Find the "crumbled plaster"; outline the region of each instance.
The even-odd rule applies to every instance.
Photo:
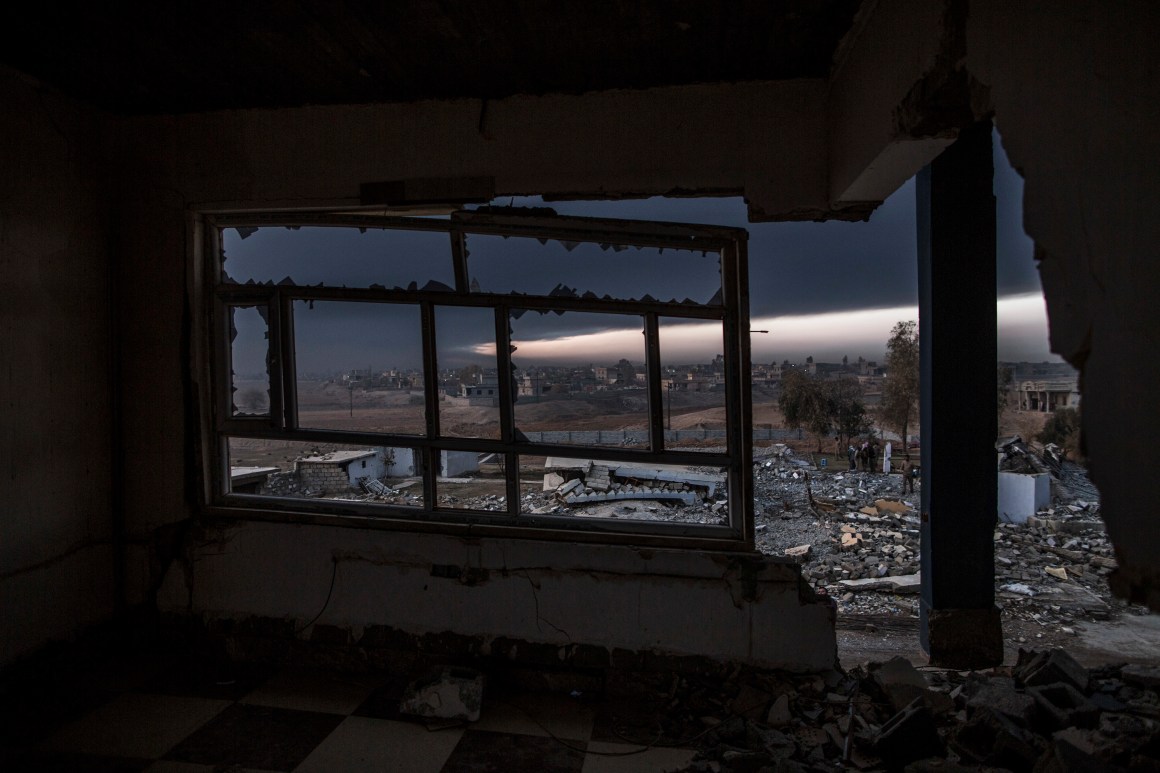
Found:
[[[1160,240],[1160,145],[1160,64],[1154,43],[1160,36],[1160,16],[1147,0],[1109,4],[1088,0],[1057,4],[1010,3],[999,0],[972,1],[967,26],[967,69],[989,88],[995,121],[1011,164],[1024,176],[1024,228],[1034,241],[1047,304],[1052,349],[1081,370],[1083,433],[1092,479],[1100,487],[1105,518],[1122,567],[1111,580],[1116,593],[1160,609],[1160,523],[1152,511],[1155,494],[1151,479],[1134,468],[1138,460],[1151,459],[1160,429],[1160,413],[1154,409],[1155,385],[1160,382],[1160,360],[1157,356],[1160,304],[1156,304],[1156,246]]]

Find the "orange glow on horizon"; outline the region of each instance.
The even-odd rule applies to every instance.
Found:
[[[891,329],[898,321],[917,320],[917,307],[870,308],[812,314],[754,317],[749,325],[752,330],[769,330],[769,334],[754,333],[750,336],[753,362],[800,361],[811,355],[818,361],[840,361],[843,356],[882,361]],[[626,357],[636,364],[643,360],[644,337],[639,327],[525,340],[512,340],[517,348],[512,359],[521,366],[581,363],[604,363]],[[1045,301],[1040,293],[1003,297],[996,302],[1000,360],[1059,360],[1049,352]],[[693,322],[686,324],[666,324],[661,327],[662,361],[667,365],[707,362],[722,352],[721,325],[717,322]],[[494,343],[474,346],[475,354],[494,356]]]

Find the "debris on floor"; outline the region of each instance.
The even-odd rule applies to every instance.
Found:
[[[484,676],[476,670],[460,667],[444,666],[435,668],[422,678],[408,685],[399,707],[401,713],[424,717],[477,722],[480,716],[484,682]]]
[[[661,723],[664,739],[695,733],[698,753],[685,772],[832,771],[839,768],[865,770],[1160,771],[1160,670],[1149,666],[1113,666],[1087,671],[1062,649],[1038,652],[1021,651],[1017,665],[973,673],[916,668],[902,658],[826,675],[736,674],[715,689],[686,676],[669,690],[669,711]]]

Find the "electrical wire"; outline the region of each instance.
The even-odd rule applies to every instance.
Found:
[[[332,575],[328,592],[326,599],[322,607],[316,615],[308,622],[294,632],[295,636],[303,632],[317,621],[325,611],[329,604],[334,590],[337,572],[338,560],[336,557],[332,557]]]

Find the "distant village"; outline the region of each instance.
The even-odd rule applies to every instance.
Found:
[[[404,478],[418,475],[422,464],[421,455],[409,448],[369,448],[321,452],[297,458],[291,471],[269,466],[231,466],[231,490],[237,493],[261,493],[288,496],[337,495],[362,488],[373,494],[380,493],[369,486],[386,490],[379,482],[384,477]],[[622,358],[614,365],[540,366],[516,370],[514,387],[518,401],[570,399],[610,392],[645,391],[647,380],[644,367]],[[1078,408],[1080,400],[1076,372],[1066,363],[1000,362],[996,373],[1006,384],[1008,409],[1024,412],[1050,413],[1059,408]],[[823,381],[854,380],[859,384],[862,404],[873,406],[880,402],[885,371],[877,362],[859,358],[855,361],[821,362],[809,357],[799,363],[753,364],[751,374],[754,391],[768,399],[778,394],[783,377],[794,370]],[[443,370],[439,375],[441,393],[449,397],[466,399],[473,406],[498,407],[500,398],[497,371],[470,364],[457,370]],[[421,371],[394,369],[378,371],[370,367],[333,374],[311,374],[306,378],[366,391],[423,389],[425,383]],[[711,392],[725,387],[724,357],[718,354],[711,362],[662,368],[661,392]],[[444,476],[473,475],[479,471],[481,453],[442,450],[439,468]]]
[[[541,398],[551,399],[610,391],[644,389],[647,381],[644,366],[621,358],[616,364],[577,366],[538,366],[515,370],[516,397],[525,401]],[[1022,411],[1051,412],[1060,407],[1078,407],[1080,400],[1076,370],[1064,362],[1000,362],[998,367],[1008,373],[1009,407]],[[853,362],[844,356],[841,362],[820,362],[808,356],[804,362],[754,363],[751,369],[751,382],[755,388],[776,390],[785,374],[796,369],[821,380],[854,379],[860,384],[864,403],[871,407],[879,402],[885,370],[878,362],[859,358]],[[470,365],[459,369],[447,369],[440,372],[440,392],[448,396],[466,398],[474,405],[497,405],[499,399],[498,378],[496,369]],[[315,379],[339,383],[346,387],[367,390],[423,389],[423,372],[416,370],[366,368],[317,375]],[[707,363],[662,367],[661,390],[707,392],[722,388],[725,381],[724,357],[720,354]]]

